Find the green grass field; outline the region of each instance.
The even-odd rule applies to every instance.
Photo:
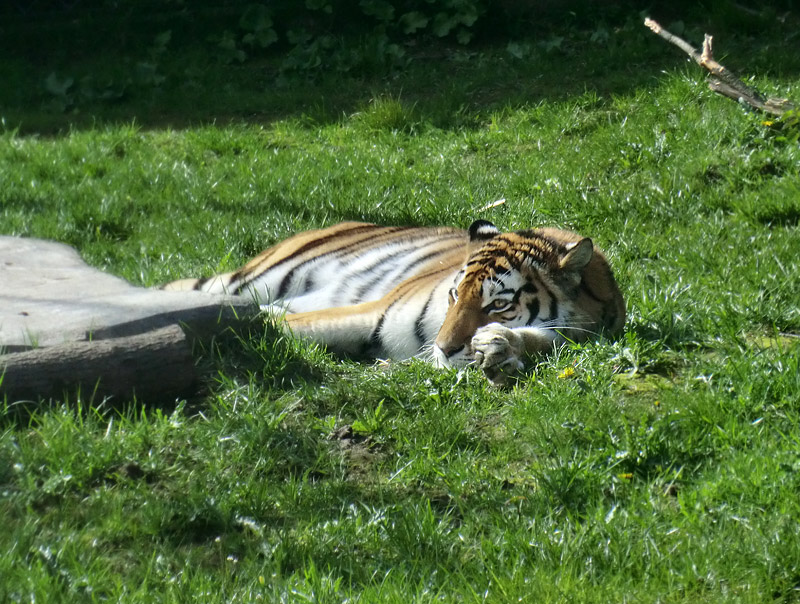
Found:
[[[108,100],[45,91],[50,65],[6,58],[9,85],[0,95],[0,233],[50,238],[74,245],[88,262],[143,286],[231,269],[272,243],[300,230],[351,218],[388,224],[466,226],[480,217],[507,229],[556,224],[590,236],[605,249],[629,305],[624,336],[564,349],[505,390],[491,388],[477,371],[441,372],[419,361],[373,365],[341,361],[262,322],[196,355],[207,371],[207,396],[162,409],[139,402],[111,405],[88,397],[42,403],[31,416],[17,413],[11,400],[0,413],[0,602],[341,602],[799,602],[800,582],[800,148],[789,132],[708,91],[698,70],[673,48],[639,29],[619,31],[600,44],[576,33],[553,51],[536,48],[522,61],[501,45],[468,50],[441,48],[390,74],[343,74],[276,81],[268,60],[227,67],[192,51],[170,53],[159,66],[165,82]],[[729,62],[766,93],[800,100],[798,60],[791,49],[729,34]],[[119,77],[117,58],[99,55],[58,67],[56,78]]]

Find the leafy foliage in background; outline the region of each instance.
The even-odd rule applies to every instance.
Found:
[[[774,2],[755,9],[728,2],[716,2],[710,12],[683,1],[655,7],[633,0],[610,4],[578,0],[528,0],[492,3],[487,0],[275,0],[268,2],[188,0],[79,0],[72,2],[45,0],[21,7],[0,9],[13,18],[0,27],[0,51],[25,55],[35,62],[62,63],[35,85],[46,93],[45,107],[54,112],[77,112],[90,105],[115,103],[130,96],[152,97],[159,94],[168,78],[178,78],[190,83],[199,79],[192,73],[168,73],[163,66],[169,54],[188,49],[204,57],[200,62],[216,61],[234,67],[250,62],[269,61],[271,83],[282,84],[294,76],[315,77],[332,72],[368,76],[397,72],[418,58],[443,53],[465,53],[465,60],[487,43],[504,45],[509,55],[519,61],[536,60],[538,53],[570,53],[576,41],[588,39],[611,58],[621,45],[642,42],[641,14],[644,9],[680,34],[686,29],[678,17],[691,24],[690,38],[701,37],[706,27],[735,27],[737,32],[773,31],[786,2]],[[130,58],[123,76],[74,73],[75,57],[105,52],[121,53]],[[61,52],[40,54],[44,44]],[[189,93],[197,93],[202,86],[197,85]]]
[[[226,30],[210,37],[217,43],[225,62],[243,61],[276,44],[286,54],[281,67],[286,71],[325,69],[344,71],[376,63],[380,68],[401,65],[406,56],[402,44],[422,38],[442,39],[464,45],[473,39],[475,26],[480,16],[486,13],[486,3],[481,0],[421,0],[414,3],[384,0],[361,0],[357,2],[337,2],[333,0],[307,0],[303,3],[249,4],[243,8],[236,30]]]
[[[172,31],[168,30],[156,35],[143,60],[136,61],[131,70],[125,72],[124,76],[100,80],[91,74],[84,76],[76,82],[74,78],[68,75],[61,76],[56,72],[52,72],[43,80],[43,89],[47,96],[46,106],[54,111],[63,112],[76,108],[80,105],[90,102],[117,102],[133,89],[155,90],[167,79],[161,72],[160,65],[162,58],[167,51],[172,35]]]

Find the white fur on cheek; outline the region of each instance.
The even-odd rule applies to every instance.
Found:
[[[439,346],[433,345],[433,356],[434,364],[439,368],[448,368],[452,367],[457,368],[465,367],[471,363],[473,359],[469,345],[464,346],[459,352],[453,354],[448,358]]]
[[[447,358],[445,354],[440,347],[434,344],[432,352],[433,354],[433,362],[434,366],[441,369],[444,368],[448,368],[450,365]]]

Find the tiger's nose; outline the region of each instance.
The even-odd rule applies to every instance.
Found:
[[[440,345],[440,349],[448,359],[457,354],[463,350],[465,346],[463,344],[459,346],[441,347]]]

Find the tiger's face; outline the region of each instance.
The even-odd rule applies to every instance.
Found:
[[[572,316],[570,300],[581,282],[581,271],[591,259],[593,246],[589,239],[560,243],[532,231],[501,233],[491,223],[479,221],[470,228],[471,249],[466,262],[449,293],[449,308],[434,344],[434,359],[437,365],[447,367],[461,367],[473,362],[472,338],[480,328],[493,323],[498,323],[508,328],[534,327],[555,329],[564,325]]]

